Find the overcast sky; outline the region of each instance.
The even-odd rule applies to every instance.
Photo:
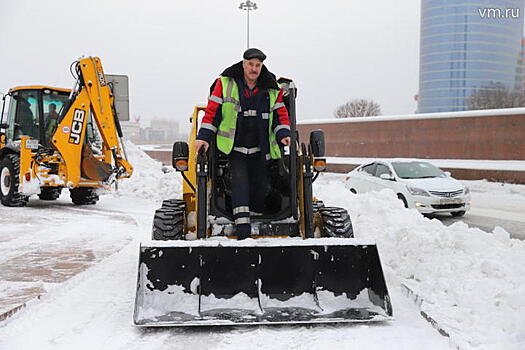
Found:
[[[208,0],[184,1],[162,0],[91,0],[87,1],[65,0],[0,0],[0,92],[6,92],[12,86],[39,84],[71,88],[74,82],[69,72],[69,64],[81,56],[100,56],[106,73],[127,74],[130,80],[130,107],[132,116],[140,115],[143,121],[153,118],[173,118],[185,123],[195,104],[206,104],[210,83],[228,66],[240,60],[246,47],[246,12],[238,9],[241,0]],[[250,15],[251,28],[250,46],[262,49],[268,57],[264,64],[277,75],[293,78],[299,88],[297,106],[298,119],[331,118],[335,107],[353,98],[369,98],[379,102],[384,115],[413,113],[417,107],[413,98],[418,88],[420,0],[337,1],[257,0],[258,9]]]

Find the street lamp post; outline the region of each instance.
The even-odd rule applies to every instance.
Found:
[[[249,17],[250,11],[256,10],[257,9],[257,5],[256,3],[249,0],[246,0],[239,5],[239,9],[247,11],[247,48],[249,48],[250,47],[249,42]]]

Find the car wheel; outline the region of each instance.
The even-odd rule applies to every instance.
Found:
[[[451,215],[454,217],[460,217],[465,215],[466,211],[454,211],[456,212],[451,212]]]
[[[403,203],[405,208],[408,208],[408,204],[406,199],[402,194],[398,194],[397,196],[399,200],[401,200]]]

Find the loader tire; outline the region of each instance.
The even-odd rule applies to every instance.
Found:
[[[0,162],[0,200],[3,205],[13,207],[21,207],[26,205],[28,201],[28,196],[25,196],[18,191],[19,185],[20,163],[19,155],[14,154],[7,154]]]
[[[164,206],[156,210],[153,221],[152,236],[152,240],[180,240],[184,239],[185,213],[183,208],[179,209],[169,208]]]
[[[323,201],[319,200],[316,201],[312,203],[313,208],[313,212],[315,213],[320,211],[320,209],[325,208],[325,205]]]
[[[38,194],[39,199],[42,200],[54,200],[58,199],[61,193],[62,189],[62,187],[41,187],[40,192],[40,194]]]
[[[162,208],[181,209],[185,209],[185,205],[186,205],[185,201],[181,199],[167,199],[169,200],[164,200],[162,203]]]
[[[350,217],[346,209],[335,207],[324,207],[319,210],[323,221],[323,235],[327,237],[348,238],[353,238],[353,228]]]
[[[79,205],[91,205],[95,204],[99,200],[99,196],[95,193],[95,188],[89,187],[78,187],[70,190],[70,196],[74,204]]]

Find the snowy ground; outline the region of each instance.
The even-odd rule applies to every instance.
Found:
[[[425,301],[421,308],[433,317],[451,337],[452,343],[463,349],[525,349],[525,330],[522,326],[525,321],[525,242],[509,238],[509,234],[501,228],[496,228],[493,233],[487,233],[459,222],[447,227],[438,220],[425,218],[414,210],[404,209],[399,201],[395,201],[395,194],[388,190],[370,194],[350,196],[339,190],[342,176],[333,174],[326,174],[323,179],[328,182],[317,187],[331,200],[331,204],[348,207],[352,215],[358,237],[377,239],[383,264],[394,271],[395,275],[419,294]],[[523,205],[525,196],[525,186],[496,184],[480,181],[470,183],[478,202],[503,202],[510,196]]]
[[[509,233],[511,237],[525,240],[525,186],[517,186],[509,184],[497,183],[482,181],[462,181],[471,189],[472,205],[471,209],[464,217],[454,218],[448,214],[436,215],[439,220],[446,225],[452,224],[456,222],[463,222],[472,227],[477,227],[486,232],[491,232],[498,226],[505,229]]]
[[[508,232],[498,228],[490,234],[458,222],[447,227],[438,220],[425,218],[413,210],[404,209],[393,193],[388,191],[353,196],[343,189],[341,175],[323,174],[315,184],[314,193],[328,204],[347,207],[352,216],[357,237],[377,240],[396,317],[394,321],[368,325],[292,326],[142,330],[131,325],[137,274],[138,243],[150,237],[152,213],[164,198],[176,197],[181,187],[179,174],[162,172],[162,166],[130,145],[129,153],[136,172],[129,181],[122,183],[119,195],[107,195],[94,207],[76,207],[71,205],[66,193],[52,205],[32,199],[28,208],[2,208],[0,219],[0,304],[25,288],[43,296],[0,324],[0,349],[161,349],[184,348],[223,349],[268,348],[314,349],[325,348],[408,349],[525,349],[525,242],[509,238]],[[490,201],[525,203],[525,186],[504,186],[481,182],[470,183],[474,197],[490,209]],[[433,317],[451,337],[443,337],[420,316],[418,307],[402,294],[402,284],[406,284],[423,299],[421,309]]]

